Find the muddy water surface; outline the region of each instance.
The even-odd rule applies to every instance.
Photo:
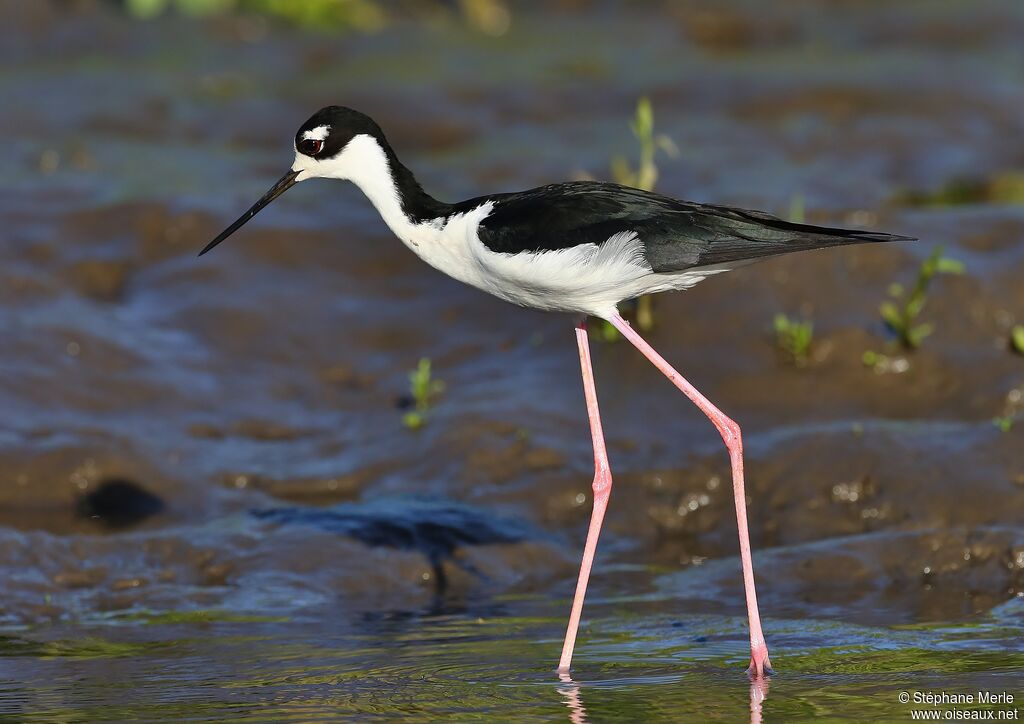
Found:
[[[683,4],[620,15],[612,7],[515,14],[507,36],[487,40],[452,20],[397,19],[378,35],[311,34],[250,19],[130,21],[105,4],[0,3],[0,129],[8,151],[0,157],[0,410],[0,716],[45,721],[393,718],[633,720],[908,717],[900,691],[1010,692],[1024,702],[1024,444],[1024,419],[1004,433],[991,419],[1020,413],[1024,359],[1009,350],[1010,327],[1024,321],[1024,206],[994,192],[954,204],[927,201],[956,178],[991,191],[1024,166],[1024,7],[1013,2],[792,5],[772,9],[737,0],[707,9]],[[710,425],[626,344],[598,343],[593,355],[616,481],[571,681],[553,675],[589,511],[591,454],[570,320],[516,309],[435,274],[395,241],[356,190],[326,180],[298,187],[211,255],[194,254],[285,170],[293,131],[317,106],[339,102],[371,112],[430,191],[447,200],[607,171],[609,156],[633,151],[625,120],[645,92],[682,156],[662,163],[659,190],[686,198],[740,204],[785,214],[799,198],[811,221],[880,228],[921,237],[922,243],[818,252],[762,262],[658,301],[652,343],[745,428],[755,565],[776,677],[759,688],[745,680],[745,622],[726,454]],[[903,372],[879,374],[862,365],[862,353],[891,345],[876,311],[891,282],[911,282],[918,263],[939,243],[968,273],[937,280],[924,315],[936,328]],[[408,372],[425,356],[446,387],[419,431],[402,426]],[[795,368],[776,350],[770,327],[775,312],[814,317],[816,339],[809,365]],[[349,523],[323,524],[319,516],[260,517],[253,510],[335,511]],[[447,528],[429,524],[454,505]]]

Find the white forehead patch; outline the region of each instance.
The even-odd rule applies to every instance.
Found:
[[[331,127],[328,125],[322,125],[305,132],[301,135],[304,140],[318,140],[322,141],[326,139]]]

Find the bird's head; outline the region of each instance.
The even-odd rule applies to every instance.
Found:
[[[361,184],[366,179],[388,173],[386,157],[382,149],[386,147],[383,134],[378,125],[368,116],[352,109],[340,106],[329,106],[318,111],[300,127],[294,139],[295,157],[291,169],[244,214],[206,246],[199,254],[205,254],[231,235],[263,208],[298,182],[312,178],[330,178],[356,181]]]
[[[290,172],[297,174],[296,181],[312,178],[332,178],[348,180],[357,179],[369,161],[366,152],[374,152],[383,145],[383,133],[377,124],[368,116],[352,109],[340,106],[330,106],[320,110],[302,125],[295,136],[295,159]]]

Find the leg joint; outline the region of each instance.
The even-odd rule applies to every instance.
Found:
[[[736,446],[742,449],[742,434],[739,424],[727,416],[722,415],[720,431],[724,441],[728,447]]]
[[[610,468],[606,465],[600,465],[595,468],[595,473],[592,486],[595,496],[610,489],[612,485],[612,476]]]

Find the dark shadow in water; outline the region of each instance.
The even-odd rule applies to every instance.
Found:
[[[417,609],[396,609],[364,611],[360,617],[364,632],[386,633],[453,619],[495,619],[510,615],[507,607],[484,598],[453,601],[440,595],[435,595],[429,604]]]
[[[110,528],[121,528],[136,524],[149,517],[160,513],[166,508],[163,500],[134,482],[126,479],[113,478],[102,481],[95,489],[83,495],[76,502],[76,514],[81,517],[96,520]]]
[[[488,511],[447,501],[389,499],[357,504],[343,504],[327,508],[294,507],[265,509],[250,511],[254,517],[285,525],[307,525],[355,539],[371,547],[383,547],[421,552],[431,565],[435,587],[435,604],[439,606],[449,584],[444,564],[448,562],[485,581],[487,576],[470,563],[454,555],[459,547],[472,545],[509,544],[540,536],[527,522],[498,516]]]

